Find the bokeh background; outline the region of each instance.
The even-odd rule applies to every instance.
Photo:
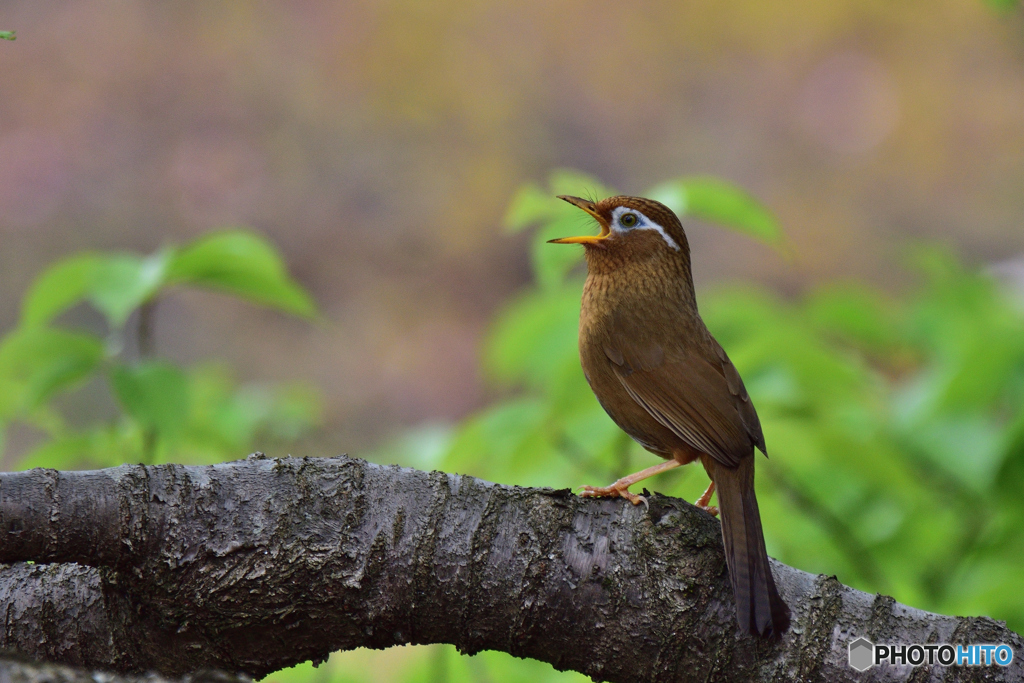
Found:
[[[701,222],[688,222],[699,297],[733,281],[753,284],[788,315],[808,296],[835,282],[865,282],[881,296],[903,301],[927,282],[974,282],[975,273],[995,273],[1004,292],[1024,288],[1024,22],[1019,4],[978,0],[899,2],[788,0],[774,3],[466,1],[333,3],[307,0],[273,3],[10,1],[0,3],[0,29],[17,30],[16,42],[0,42],[0,335],[16,328],[22,295],[47,264],[82,250],[152,251],[228,226],[249,226],[278,246],[293,277],[310,292],[322,313],[313,323],[221,294],[180,289],[162,297],[154,315],[153,344],[159,357],[189,367],[215,360],[245,386],[299,383],[318,398],[318,418],[261,448],[273,455],[350,455],[426,463],[450,446],[453,427],[486,407],[518,396],[531,381],[495,381],[485,359],[488,336],[512,299],[535,287],[530,231],[506,231],[504,217],[517,190],[531,181],[545,188],[554,168],[577,168],[616,190],[635,194],[678,175],[710,174],[743,186],[774,214],[788,237],[785,251]],[[462,660],[442,647],[337,656],[320,670],[301,668],[276,678],[361,680],[534,680],[562,675],[495,655]],[[897,577],[875,582],[891,565],[860,571],[836,554],[798,550],[799,540],[778,534],[770,551],[786,561],[927,608],[974,609],[1024,627],[1024,606],[993,597],[960,603]],[[97,379],[59,397],[61,411],[73,425],[116,420],[120,409],[108,385]],[[7,425],[2,467],[20,468],[48,436],[40,425],[24,419]],[[771,324],[729,298],[709,317],[721,327]],[[63,326],[109,335],[103,316],[79,305],[60,318]],[[1015,425],[1021,385],[1012,383],[985,414]],[[461,455],[460,470],[522,484],[538,483],[512,469],[490,472]],[[1019,547],[1021,527],[1000,522],[1000,548]],[[1024,579],[1024,568],[1005,561],[999,565],[1000,586]],[[577,486],[585,470],[551,473],[550,485]],[[1024,361],[1013,350],[1000,378],[1017,378]],[[891,353],[909,368],[925,356],[903,355],[908,337]],[[924,242],[964,268],[913,251]],[[923,293],[906,308],[952,305]],[[907,373],[887,361],[881,375],[896,382]],[[835,533],[836,513],[807,539]],[[876,551],[901,566],[883,537]],[[680,492],[704,484],[692,472]],[[984,497],[988,480],[963,494]],[[1016,338],[1017,323],[998,313]],[[998,293],[999,312],[1014,310]]]

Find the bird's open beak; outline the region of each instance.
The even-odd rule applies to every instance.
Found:
[[[562,244],[581,244],[597,246],[602,246],[601,241],[608,237],[611,233],[610,229],[605,220],[596,210],[594,202],[577,197],[565,195],[560,195],[557,197],[581,209],[596,219],[601,227],[601,231],[599,235],[593,236],[588,235],[584,236],[568,237],[549,240],[549,243]]]

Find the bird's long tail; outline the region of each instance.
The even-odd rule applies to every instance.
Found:
[[[702,462],[716,486],[721,517],[725,552],[735,597],[739,627],[745,631],[768,638],[778,638],[790,625],[790,610],[778,593],[769,565],[754,488],[754,457],[744,457],[737,468],[729,468],[708,456],[702,456]]]

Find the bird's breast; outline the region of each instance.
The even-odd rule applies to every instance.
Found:
[[[633,282],[629,287],[610,278],[590,276],[584,289],[579,330],[579,351],[584,373],[599,402],[616,424],[649,451],[668,457],[682,445],[678,438],[631,397],[616,372],[630,371],[628,358],[638,365],[655,368],[675,356],[691,352],[690,346],[701,346],[706,329],[691,305],[678,293],[643,282]]]
[[[668,351],[675,349],[682,350],[691,346],[703,347],[707,344],[710,336],[698,313],[691,283],[653,277],[627,277],[624,272],[621,276],[589,275],[583,290],[580,323],[580,341],[628,342],[632,346],[658,345]]]

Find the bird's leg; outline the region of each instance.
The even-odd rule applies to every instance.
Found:
[[[583,486],[582,497],[623,497],[635,505],[647,502],[644,496],[630,493],[627,488],[635,483],[676,467],[682,463],[673,458],[662,463],[645,469],[622,478],[610,485],[605,487]]]
[[[695,503],[695,506],[708,512],[714,516],[718,516],[719,511],[717,507],[708,505],[709,502],[715,490],[715,482],[712,480],[706,490]]]

